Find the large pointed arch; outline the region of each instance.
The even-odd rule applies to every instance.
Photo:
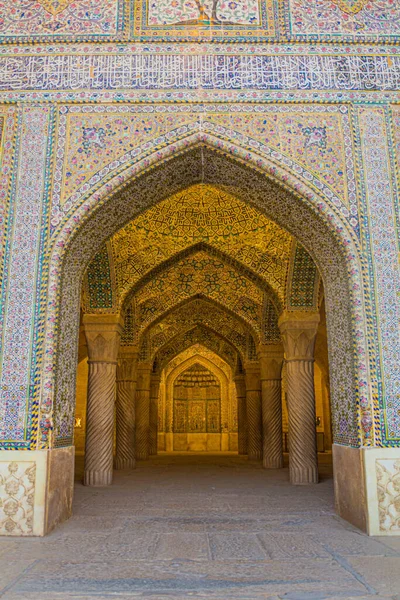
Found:
[[[198,253],[205,253],[222,261],[233,268],[234,270],[243,275],[263,291],[273,304],[279,315],[283,309],[282,303],[275,291],[268,284],[265,280],[256,273],[241,262],[209,244],[204,242],[199,242],[182,251],[179,252],[150,271],[132,287],[122,300],[122,306],[128,305],[140,289],[150,282],[159,274],[173,266],[183,259],[188,258]]]
[[[166,398],[167,402],[166,409],[166,426],[172,431],[172,399],[174,383],[179,377],[183,373],[198,363],[208,369],[221,383],[221,417],[223,417],[223,407],[225,407],[226,412],[232,414],[233,404],[231,394],[229,394],[229,379],[232,379],[233,373],[229,364],[226,364],[226,368],[223,368],[224,359],[222,359],[222,365],[218,365],[216,361],[210,359],[206,356],[199,353],[185,359],[176,366],[172,365],[170,371],[166,373]]]
[[[153,156],[152,169],[147,162],[137,163],[130,176],[137,175],[127,184],[120,178],[120,187],[107,184],[81,205],[59,229],[49,250],[49,294],[46,321],[45,377],[42,383],[41,410],[46,417],[52,417],[53,405],[56,413],[54,422],[55,434],[51,444],[60,445],[70,444],[73,420],[75,347],[77,336],[81,278],[88,263],[100,246],[115,231],[148,207],[188,185],[198,182],[207,182],[215,186],[220,186],[256,208],[285,228],[301,242],[317,264],[323,279],[327,305],[333,409],[336,441],[348,445],[358,445],[362,438],[371,438],[370,427],[360,428],[360,402],[363,411],[370,415],[372,410],[369,391],[366,334],[367,321],[364,307],[362,265],[357,240],[350,228],[323,193],[323,181],[319,192],[294,177],[284,166],[234,144],[225,144],[209,135],[201,136],[201,140],[195,135],[180,145],[175,143]]]
[[[177,335],[181,335],[197,326],[203,326],[216,332],[235,348],[242,360],[249,358],[249,339],[252,338],[251,348],[256,347],[261,342],[255,331],[250,328],[247,322],[212,299],[199,295],[181,303],[167,311],[157,319],[143,332],[142,340],[146,342],[147,350],[151,358],[166,344],[173,340]],[[170,321],[174,327],[168,326]],[[165,332],[165,324],[168,324]]]
[[[232,368],[235,373],[238,363],[238,357],[243,362],[243,356],[237,347],[230,341],[213,329],[204,325],[198,325],[179,333],[158,349],[152,357],[160,370],[162,370],[172,360],[179,354],[190,347],[195,344],[200,344],[217,354]]]

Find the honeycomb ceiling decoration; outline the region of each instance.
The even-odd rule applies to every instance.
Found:
[[[254,208],[231,195],[210,185],[197,184],[157,204],[124,227],[111,238],[110,245],[114,275],[107,275],[107,268],[98,278],[99,266],[102,250],[88,268],[89,280],[97,281],[102,290],[96,297],[94,285],[84,299],[84,309],[89,312],[93,309],[110,308],[101,306],[102,299],[110,297],[109,290],[105,290],[107,276],[111,283],[115,277],[114,308],[118,309],[131,288],[153,269],[180,252],[200,242],[204,242],[235,259],[256,273],[270,286],[284,305],[286,282],[293,242],[291,235],[261,214]]]
[[[254,329],[260,335],[264,297],[263,291],[247,277],[219,258],[214,257],[203,251],[199,251],[190,256],[182,258],[157,274],[136,291],[134,298],[135,314],[137,326],[136,335],[140,336],[155,320],[160,318],[166,311],[171,309],[180,303],[198,296],[203,295],[216,302],[238,315]]]
[[[160,371],[164,368],[177,356],[186,350],[200,344],[203,347],[217,355],[235,371],[239,364],[237,352],[234,347],[215,332],[202,325],[197,325],[192,329],[174,337],[158,351],[157,356],[156,365]]]
[[[212,373],[203,365],[199,363],[196,363],[190,367],[183,372],[177,379],[174,386],[191,387],[219,387],[220,383]]]
[[[168,313],[151,327],[147,333],[148,339],[148,350],[151,357],[176,336],[184,333],[197,325],[202,325],[217,332],[221,336],[230,342],[241,353],[243,357],[247,357],[247,342],[248,326],[237,316],[229,313],[215,304],[200,298],[195,299],[177,307],[172,311]]]

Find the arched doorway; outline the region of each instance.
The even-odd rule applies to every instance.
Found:
[[[211,186],[237,197],[242,203],[265,215],[298,239],[313,258],[323,278],[327,312],[334,437],[340,442],[357,446],[360,434],[368,437],[371,433],[371,427],[366,417],[362,433],[359,429],[359,415],[357,407],[357,395],[363,387],[358,384],[365,374],[361,359],[350,351],[355,337],[362,338],[355,330],[363,307],[354,298],[359,292],[360,267],[354,242],[336,214],[325,214],[324,199],[310,191],[300,199],[298,181],[296,191],[287,189],[291,179],[287,172],[283,172],[286,182],[277,183],[279,173],[274,172],[274,178],[260,167],[255,170],[241,161],[233,160],[209,147],[201,145],[186,151],[163,164],[162,178],[150,172],[136,179],[126,188],[114,194],[104,203],[98,202],[92,218],[83,219],[81,226],[76,226],[74,236],[67,226],[60,232],[60,241],[66,234],[71,236],[65,258],[53,255],[55,265],[61,259],[62,269],[54,271],[60,285],[57,293],[68,300],[61,304],[60,318],[58,322],[58,352],[54,366],[54,378],[49,388],[59,400],[56,412],[55,443],[61,446],[70,438],[65,434],[71,425],[74,405],[73,400],[74,393],[71,354],[71,340],[76,337],[80,279],[89,260],[114,231],[131,220],[145,208],[188,187],[188,164],[201,165],[201,169],[189,172],[193,183]],[[127,197],[139,198],[141,189],[146,191],[146,202],[136,206]],[[293,338],[291,322],[286,318],[285,335]],[[275,311],[279,305],[274,294],[269,294]],[[311,337],[306,333],[303,337],[304,344]],[[115,217],[111,223],[110,209]],[[367,410],[368,404],[365,400],[363,407]]]

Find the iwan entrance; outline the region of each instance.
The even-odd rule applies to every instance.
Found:
[[[81,321],[75,426],[75,443],[77,458],[84,456],[84,485],[106,485],[112,482],[113,470],[129,470],[159,453],[168,452],[172,461],[173,453],[233,453],[258,462],[266,469],[283,469],[284,453],[288,453],[290,480],[294,485],[318,483],[317,450],[330,457],[332,445],[327,337],[324,289],[319,271],[307,250],[293,235],[231,192],[210,184],[194,184],[166,198],[139,214],[110,237],[99,249],[84,274],[81,298]]]

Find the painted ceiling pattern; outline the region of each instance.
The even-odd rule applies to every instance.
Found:
[[[202,325],[198,325],[193,328],[174,338],[160,349],[157,354],[157,364],[160,371],[170,365],[174,358],[184,351],[200,345],[217,355],[235,371],[238,364],[238,357],[237,352],[234,347],[215,332],[208,328]]]
[[[247,338],[248,326],[236,316],[219,307],[214,303],[201,299],[195,299],[180,306],[168,314],[150,328],[147,334],[149,341],[149,350],[152,357],[161,348],[177,335],[191,329],[197,325],[203,325],[213,330],[226,339],[240,352],[244,359],[247,354]]]
[[[209,185],[197,184],[154,206],[131,222],[111,238],[108,248],[103,247],[89,266],[85,284],[84,309],[88,312],[105,309],[118,309],[129,292],[141,279],[155,268],[184,250],[203,242],[237,261],[256,274],[273,292],[281,304],[285,304],[287,276],[293,244],[293,237],[250,205],[239,200],[230,194]],[[115,287],[112,281],[111,270],[115,279]],[[100,289],[94,288],[96,279]]]
[[[216,366],[225,374],[228,379],[231,379],[233,374],[230,366],[220,355],[215,353],[214,351],[199,343],[194,343],[190,347],[182,351],[169,361],[165,371],[166,378],[177,368],[184,363],[195,357],[202,357],[212,364]]]
[[[252,326],[255,331],[260,332],[260,326],[263,303],[263,291],[249,279],[221,260],[202,251],[178,261],[155,276],[135,293],[134,301],[135,305],[135,315],[138,329],[137,336],[154,321],[169,309],[182,302],[197,295],[203,295],[215,301],[236,313]]]

